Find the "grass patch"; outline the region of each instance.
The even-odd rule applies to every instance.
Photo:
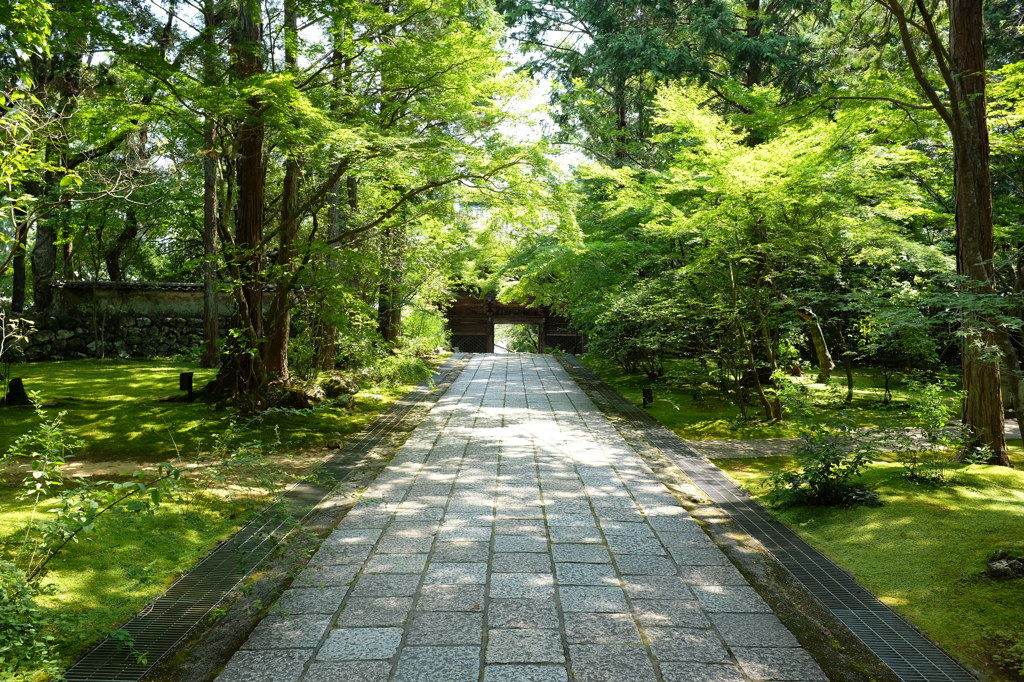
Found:
[[[201,403],[159,403],[159,397],[176,393],[178,372],[195,370],[197,386],[213,376],[213,371],[167,361],[88,361],[21,364],[13,370],[44,401],[57,401],[60,406],[48,409],[50,417],[63,410],[66,430],[86,442],[70,462],[119,462],[126,473],[162,461],[174,461],[195,486],[157,508],[154,514],[107,514],[97,522],[95,531],[62,550],[49,565],[42,582],[52,592],[36,601],[54,616],[50,629],[58,643],[57,654],[66,665],[134,614],[248,519],[266,502],[265,484],[276,487],[322,460],[326,443],[359,430],[410,388],[429,368],[421,363],[392,363],[381,372],[382,381],[357,395],[354,409],[328,405],[305,411],[270,411],[254,422],[239,420],[231,410],[216,411]],[[0,561],[18,560],[25,526],[32,516],[32,502],[20,498],[17,483],[26,474],[18,469],[0,473],[8,481],[0,486]],[[210,465],[216,457],[228,456],[250,443],[262,454],[251,467],[231,471],[224,480],[187,468],[189,464]],[[40,422],[32,409],[0,408],[0,453]],[[229,448],[210,452],[218,436],[228,431],[233,434]]]
[[[43,402],[57,402],[58,406],[47,409],[49,413],[67,412],[64,421],[69,431],[85,441],[87,445],[75,455],[78,461],[106,461],[127,460],[151,463],[165,461],[180,455],[188,457],[209,448],[214,436],[223,432],[236,416],[229,410],[216,410],[204,403],[160,403],[157,398],[178,393],[178,374],[183,371],[195,371],[195,386],[200,387],[215,376],[216,370],[205,370],[189,363],[173,363],[167,360],[137,361],[98,360],[94,359],[14,365],[13,376],[22,377],[28,390],[35,391]],[[405,384],[384,384],[357,395],[355,409],[349,410],[339,406],[323,406],[303,414],[268,412],[252,429],[252,437],[268,442],[279,438],[284,449],[294,449],[324,445],[329,439],[357,431],[374,418],[384,407],[411,387]],[[39,422],[32,408],[0,408],[0,452],[6,451],[13,441]]]
[[[164,503],[154,514],[122,514],[107,516],[99,520],[95,531],[55,556],[40,584],[52,592],[37,602],[55,615],[50,631],[57,641],[56,653],[67,666],[88,648],[135,615],[145,604],[160,594],[183,572],[196,563],[220,541],[230,536],[261,504],[260,498],[205,495],[201,504]],[[32,511],[32,502],[18,498],[18,490],[7,487],[0,489],[0,531],[5,551],[9,555]]]
[[[748,406],[749,420],[744,420],[739,409],[733,402],[721,399],[715,389],[700,390],[682,385],[672,377],[685,373],[689,360],[671,359],[665,361],[666,378],[652,382],[644,375],[628,374],[612,362],[588,354],[580,359],[604,380],[637,406],[642,405],[642,389],[653,388],[655,401],[646,409],[653,417],[683,438],[690,440],[742,440],[798,437],[799,426],[792,422],[762,422],[755,419],[761,413],[757,406]],[[881,372],[872,368],[858,368],[854,373],[854,395],[851,404],[844,403],[846,391],[845,377],[834,376],[830,385],[815,383],[809,374],[791,380],[807,389],[812,406],[810,423],[826,423],[832,421],[841,409],[860,427],[892,427],[901,424],[903,403],[909,398],[902,382],[894,380],[892,402],[883,403],[884,383]],[[955,381],[955,376],[947,373],[940,378]]]
[[[1007,652],[1014,646],[1024,655],[1024,622],[1020,619],[1020,606],[1024,601],[1024,581],[993,581],[984,575],[986,561],[996,549],[1003,548],[1014,554],[1024,554],[1024,472],[993,466],[974,466],[957,472],[957,484],[938,487],[917,485],[905,479],[901,465],[876,461],[859,481],[879,493],[886,506],[849,508],[797,507],[773,510],[774,514],[820,551],[846,569],[879,598],[920,627],[933,640],[993,680],[1021,680],[1013,666],[1024,666],[1024,656],[1014,661]],[[760,485],[772,471],[795,466],[791,457],[714,460],[716,464],[760,499],[767,491]]]

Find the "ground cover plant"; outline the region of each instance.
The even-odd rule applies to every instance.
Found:
[[[994,580],[985,575],[986,563],[998,549],[1006,549],[1013,556],[1024,548],[1024,472],[988,465],[957,466],[956,484],[936,486],[912,482],[899,462],[873,461],[858,478],[858,484],[877,493],[884,507],[851,506],[847,507],[793,506],[772,509],[774,514],[819,550],[848,571],[877,596],[923,630],[930,638],[991,680],[1020,680],[1024,674],[1024,629],[1019,616],[1019,605],[1024,602],[1024,580]],[[770,490],[764,485],[776,471],[795,468],[796,460],[790,457],[717,459],[713,462],[742,484],[754,497],[766,503]],[[1017,444],[1010,456],[1020,451]]]
[[[218,410],[203,402],[157,402],[160,397],[178,395],[178,373],[184,371],[195,371],[195,386],[200,386],[215,375],[216,370],[205,370],[190,362],[177,363],[166,360],[93,360],[29,363],[14,366],[14,374],[23,378],[27,389],[36,392],[48,411],[65,413],[64,422],[70,433],[86,441],[75,457],[77,461],[133,461],[153,463],[171,459],[181,453],[194,453],[210,447],[215,436],[238,418],[231,410]],[[321,406],[297,418],[290,412],[270,412],[252,426],[264,441],[280,440],[288,449],[322,446],[330,439],[357,430],[377,413],[381,403],[405,387],[413,375],[390,385],[386,381],[357,395],[355,409],[349,409],[343,404]],[[32,408],[12,408],[4,411],[0,429],[0,451],[6,450],[15,439],[39,421]]]
[[[654,392],[654,402],[646,408],[649,413],[683,438],[692,440],[790,438],[800,436],[801,424],[793,420],[767,421],[755,417],[745,419],[734,403],[712,384],[692,380],[691,368],[698,363],[689,360],[672,358],[664,360],[665,376],[653,381],[642,374],[628,373],[610,361],[590,353],[581,360],[622,394],[637,405],[643,405],[642,390],[650,387]],[[885,378],[882,370],[872,367],[858,367],[853,370],[855,386],[851,403],[845,401],[846,387],[837,380],[828,385],[815,383],[813,375],[788,378],[796,387],[806,389],[807,412],[802,421],[812,424],[833,423],[840,412],[856,426],[881,428],[898,427],[905,423],[907,402],[912,386],[901,377],[891,378],[892,399],[885,401]],[[951,396],[954,392],[951,387],[944,390]],[[952,380],[952,373],[941,373]]]
[[[262,415],[242,415],[196,403],[162,403],[155,400],[176,385],[177,370],[198,368],[161,361],[40,363],[14,366],[18,375],[46,388],[37,395],[40,403],[58,403],[51,408],[2,408],[5,419],[0,431],[0,453],[6,453],[0,467],[0,620],[8,632],[23,632],[34,644],[5,636],[0,646],[0,672],[7,679],[46,679],[128,619],[289,484],[324,457],[328,439],[338,441],[361,428],[412,386],[404,382],[423,377],[430,365],[396,360],[363,375],[370,382],[351,406],[329,404],[312,410],[274,410]],[[93,400],[65,399],[85,392],[99,397]],[[147,655],[130,647],[126,655]]]

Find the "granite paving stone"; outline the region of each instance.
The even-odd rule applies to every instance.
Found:
[[[493,598],[508,598],[521,599],[548,598],[554,596],[553,579],[551,573],[492,573],[489,589],[489,596]]]
[[[561,637],[557,630],[534,629],[527,630],[517,629],[504,630],[500,629],[493,629],[488,631],[488,642],[486,652],[486,663],[563,663],[564,659]]]
[[[492,599],[489,604],[487,617],[489,628],[558,628],[561,623],[553,601],[546,599]]]
[[[557,582],[561,585],[575,585],[618,586],[619,580],[614,568],[609,564],[563,563],[555,563]]]
[[[564,612],[606,612],[615,613],[628,611],[624,595],[620,587],[576,586],[565,586],[559,588],[559,598]]]
[[[340,564],[322,565],[310,564],[292,582],[292,587],[302,587],[341,586],[351,584],[360,569],[359,564]]]
[[[600,532],[596,526],[590,527],[550,527],[549,533],[552,543],[583,543],[587,544],[598,543],[603,543],[603,538]]]
[[[687,662],[662,662],[660,666],[664,682],[746,682],[746,678],[736,665],[728,663],[719,664],[713,663]]]
[[[309,667],[306,673],[302,678],[302,682],[338,682],[342,680],[346,682],[385,682],[389,681],[392,665],[390,661],[355,661],[331,662],[315,661]]]
[[[477,612],[482,610],[484,602],[484,585],[423,585],[420,598],[416,605],[418,610],[431,611],[464,611]]]
[[[418,574],[422,572],[428,559],[428,554],[376,554],[368,560],[363,570],[367,574],[380,573],[409,573]]]
[[[817,682],[827,682],[828,678],[814,660],[803,649],[783,648],[748,648],[734,647],[732,651],[744,673],[754,680],[777,680]]]
[[[633,599],[631,604],[639,622],[644,626],[685,627],[706,628],[712,625],[696,600],[644,599]]]
[[[348,591],[347,587],[325,587],[323,588],[292,588],[283,592],[273,606],[270,612],[282,615],[315,614],[335,614]]]
[[[405,646],[399,658],[393,682],[475,682],[479,679],[480,657],[480,647],[435,647]]]
[[[234,654],[217,679],[222,682],[295,682],[301,679],[306,662],[313,653],[313,649],[304,649],[300,650],[261,650],[257,651],[241,650]]]
[[[547,552],[548,546],[547,538],[543,536],[519,535],[497,535],[494,540],[494,552],[522,552],[526,553]]]
[[[370,627],[401,626],[406,623],[412,610],[413,597],[394,597],[362,598],[350,597],[338,618],[337,625],[341,627]]]
[[[569,646],[571,667],[574,672],[574,679],[578,682],[657,682],[654,670],[646,653],[641,646],[577,644]]]
[[[284,616],[269,615],[260,622],[250,635],[243,648],[256,650],[294,648],[308,648],[317,646],[330,624],[331,615],[306,615]]]
[[[555,562],[564,563],[611,563],[611,557],[607,549],[603,545],[580,544],[554,544],[551,549]]]
[[[353,597],[392,597],[411,596],[415,594],[421,577],[416,574],[363,574],[350,590]]]
[[[521,664],[494,664],[486,666],[483,682],[568,682],[568,675],[566,670],[563,666],[551,665]]]
[[[546,553],[520,553],[495,553],[490,564],[491,571],[498,573],[508,573],[527,572],[534,573],[550,571],[551,556]]]
[[[609,548],[614,555],[665,555],[665,549],[658,540],[652,537],[637,537],[621,535],[610,535],[606,534],[606,541]]]
[[[749,583],[738,570],[731,565],[701,566],[684,566],[679,568],[679,575],[688,585],[745,585]]]
[[[485,542],[458,541],[454,542],[437,542],[432,557],[433,561],[454,563],[459,562],[474,563],[487,561],[489,557],[489,543]]]
[[[317,654],[317,660],[326,661],[367,660],[390,659],[397,651],[403,635],[403,628],[340,628],[332,630]]]
[[[765,612],[770,613],[771,609],[751,586],[731,586],[699,585],[692,588],[694,594],[708,612]]]
[[[632,614],[626,613],[593,613],[567,612],[564,618],[566,638],[570,644],[641,644],[640,634],[634,622]]]
[[[569,682],[731,682],[735,680],[824,680],[820,669],[714,543],[552,356],[522,354],[470,356],[457,379],[437,401],[355,506],[342,519],[217,679],[229,682]]]
[[[482,585],[486,583],[487,569],[487,563],[456,563],[432,562],[426,572],[424,580],[425,584],[465,584]]]
[[[712,613],[709,617],[727,645],[739,647],[798,647],[799,643],[786,627],[773,613]]]
[[[468,645],[481,646],[483,615],[479,613],[445,612],[420,612],[415,615],[408,629],[407,644],[412,645]]]
[[[729,659],[728,651],[714,631],[709,629],[649,627],[644,626],[643,630],[650,642],[655,657],[661,661],[678,661],[723,662]]]
[[[631,599],[663,599],[690,600],[694,598],[686,583],[681,577],[656,575],[628,575],[623,577],[623,589]]]
[[[640,554],[628,554],[624,555],[616,555],[616,564],[620,572],[624,575],[634,576],[638,575],[647,576],[670,576],[678,573],[678,568],[672,560],[666,557]]]

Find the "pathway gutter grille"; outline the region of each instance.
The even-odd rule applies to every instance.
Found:
[[[901,679],[907,682],[977,682],[977,678],[861,585],[847,572],[806,543],[799,535],[779,522],[716,467],[694,451],[680,438],[625,398],[574,357],[563,357],[563,361],[649,442],[668,457],[716,504],[762,545]]]
[[[463,354],[454,354],[432,376],[386,410],[348,445],[319,466],[317,471],[327,475],[312,478],[329,481],[325,486],[309,483],[301,483],[291,487],[284,495],[283,503],[271,506],[220,545],[121,628],[132,636],[134,650],[146,653],[144,662],[111,638],[104,639],[64,673],[66,682],[137,682],[188,637],[192,630],[206,618],[213,608],[275,549],[282,538],[295,526],[295,519],[308,519],[336,485],[346,478],[381,439],[397,429],[415,407],[434,403],[460,372],[467,360]]]

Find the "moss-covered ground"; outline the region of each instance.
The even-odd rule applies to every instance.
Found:
[[[670,359],[665,361],[666,377],[652,381],[642,374],[630,374],[603,358],[584,356],[582,361],[632,402],[641,406],[643,388],[652,388],[655,401],[645,409],[653,416],[687,440],[741,440],[795,437],[799,435],[799,428],[791,422],[763,422],[758,406],[748,406],[746,419],[735,404],[710,385],[694,386],[680,381],[678,377],[688,374],[690,360]],[[846,390],[845,375],[835,373],[829,386],[815,382],[813,373],[790,379],[797,385],[805,388],[811,422],[831,422],[840,411],[859,426],[891,427],[900,425],[907,393],[906,384],[897,378],[892,384],[892,400],[884,403],[884,379],[881,371],[870,367],[855,368],[853,401],[845,403]],[[950,373],[942,373],[941,378],[955,383],[956,377]]]
[[[123,460],[152,463],[183,456],[188,457],[210,448],[214,438],[240,419],[231,411],[215,409],[203,402],[158,402],[160,397],[178,395],[179,372],[195,371],[194,385],[198,388],[214,377],[215,370],[203,370],[191,364],[159,361],[82,360],[15,365],[12,375],[23,378],[27,390],[37,394],[51,416],[65,411],[64,422],[70,432],[86,442],[75,458],[81,461],[110,461]],[[328,405],[299,415],[291,411],[270,412],[246,427],[253,437],[265,442],[280,441],[285,449],[322,446],[332,438],[359,430],[408,386],[400,384],[373,387],[356,395],[356,409]],[[32,408],[4,408],[0,414],[0,452],[4,452],[15,439],[40,421]]]
[[[412,386],[395,380],[364,387],[350,410],[336,404],[305,411],[270,411],[256,421],[197,402],[158,402],[159,397],[177,394],[179,371],[194,371],[196,387],[213,377],[213,371],[171,361],[87,361],[18,364],[13,371],[43,403],[56,403],[41,416],[30,408],[0,408],[0,453],[6,452],[18,437],[60,412],[67,431],[84,442],[70,462],[104,470],[97,478],[122,481],[137,470],[167,460],[184,469],[192,486],[160,505],[153,514],[108,514],[97,521],[95,530],[59,552],[41,582],[51,593],[39,600],[55,618],[50,630],[57,642],[57,654],[66,665],[96,641],[127,620],[236,529],[266,502],[267,484],[279,486],[324,458],[327,443],[358,431]],[[25,562],[24,527],[33,514],[33,502],[22,495],[22,480],[30,472],[7,464],[0,471],[0,561]],[[234,468],[226,476],[201,475],[194,465],[214,465],[217,459],[237,452],[241,447],[264,453],[248,465]],[[47,515],[48,505],[43,504],[34,513]],[[418,380],[421,376],[405,376],[406,381]],[[233,434],[225,444],[224,433]],[[119,465],[112,469],[98,463]]]
[[[992,680],[1018,680],[1024,664],[1024,623],[1021,619],[1021,606],[1024,602],[1024,581],[992,580],[985,575],[986,563],[995,550],[1003,548],[1018,556],[1024,554],[1024,472],[1001,467],[973,466],[955,473],[952,483],[940,486],[916,484],[906,479],[902,465],[875,461],[859,482],[878,493],[885,506],[840,508],[798,507],[774,509],[776,516],[853,575],[883,601],[921,628],[929,637]],[[714,461],[759,499],[767,493],[762,483],[771,472],[796,465],[791,457],[724,459]]]

